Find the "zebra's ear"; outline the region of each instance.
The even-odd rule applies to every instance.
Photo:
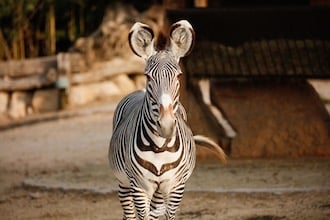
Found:
[[[170,48],[174,54],[179,59],[182,57],[187,56],[191,51],[193,47],[195,38],[195,33],[190,23],[186,20],[182,20],[180,21],[175,23],[171,26],[170,33]]]
[[[132,50],[135,54],[145,59],[145,60],[149,58],[154,52],[155,51],[154,46],[154,34],[152,30],[148,25],[138,22],[136,22],[132,27],[129,33],[129,43]]]

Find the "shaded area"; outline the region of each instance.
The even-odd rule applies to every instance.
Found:
[[[202,161],[198,161],[196,168],[186,187],[186,191],[191,192],[217,192],[228,193],[232,192],[241,193],[282,193],[299,192],[330,191],[330,187],[328,184],[330,181],[330,174],[328,171],[330,168],[330,161],[326,159],[299,159],[295,160],[230,160],[228,164],[212,163],[206,163]],[[104,194],[105,193],[117,192],[117,182],[107,164],[101,165],[90,164],[74,169],[59,173],[36,176],[31,177],[24,180],[23,185],[26,187],[45,189],[56,189],[76,191],[85,191]]]
[[[307,82],[298,80],[263,80],[259,81],[238,81],[234,82],[218,81],[214,82],[211,91],[212,99],[219,108],[224,111],[228,119],[233,125],[238,133],[237,137],[233,139],[231,151],[231,155],[235,157],[297,157],[306,155],[313,156],[330,155],[330,117],[323,104],[315,91]]]
[[[219,77],[227,78],[242,77],[263,77],[267,78],[278,77],[298,77],[321,78],[330,76],[330,52],[330,41],[304,39],[300,40],[294,39],[274,39],[270,40],[260,40],[248,41],[238,46],[230,46],[216,42],[202,42],[198,43],[185,63],[190,78],[196,77],[203,78],[208,77],[212,78]]]

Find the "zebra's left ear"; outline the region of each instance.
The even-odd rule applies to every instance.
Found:
[[[137,55],[145,59],[146,60],[155,52],[154,45],[154,34],[152,30],[148,25],[138,22],[136,22],[132,27],[129,33],[128,40],[129,40],[129,44],[133,52]]]
[[[186,20],[182,20],[180,21],[175,23],[171,26],[170,33],[170,48],[171,50],[178,59],[178,60],[182,57],[187,56],[191,51],[193,47],[195,38],[195,33],[190,23]]]

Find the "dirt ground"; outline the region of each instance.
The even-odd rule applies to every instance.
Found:
[[[46,188],[22,183],[29,179],[41,177],[49,178],[63,174],[70,174],[75,181],[84,181],[79,174],[83,172],[88,173],[87,167],[103,167],[105,175],[111,175],[111,171],[107,172],[107,154],[108,144],[111,134],[113,104],[95,111],[80,112],[76,118],[73,113],[70,116],[0,131],[0,219],[6,220],[17,219],[34,219],[38,220],[55,219],[121,219],[121,208],[115,192],[101,193],[86,189],[76,190],[64,189],[60,187]],[[322,220],[330,219],[330,162],[329,158],[311,158],[304,166],[304,160],[284,160],[280,161],[272,160],[267,161],[251,160],[229,161],[227,165],[200,161],[194,175],[195,180],[199,181],[199,190],[194,190],[193,186],[186,193],[177,215],[177,219],[183,220],[194,219],[260,220],[307,219]],[[97,182],[97,178],[89,174],[89,180]],[[217,190],[209,187],[218,187],[217,180],[223,188]],[[220,173],[214,172],[220,166]]]

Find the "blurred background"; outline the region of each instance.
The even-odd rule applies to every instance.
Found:
[[[144,61],[133,54],[128,45],[128,33],[134,22],[139,21],[147,24],[157,33],[180,19],[187,19],[192,25],[196,34],[195,46],[192,52],[182,60],[181,94],[180,98],[188,114],[188,122],[194,133],[208,136],[221,145],[228,156],[228,164],[220,164],[213,154],[202,148],[197,148],[197,167],[187,187],[187,193],[178,213],[178,220],[193,219],[271,220],[290,219],[309,219],[324,220],[330,217],[330,113],[330,0],[124,0],[0,0],[0,219],[80,219],[120,219],[121,210],[116,193],[117,183],[108,165],[107,155],[112,129],[112,121],[114,109],[121,98],[131,92],[145,87]]]
[[[157,35],[160,31],[166,32],[169,25],[181,19],[186,19],[192,23],[196,33],[196,42],[194,50],[182,63],[185,73],[182,82],[181,100],[186,108],[192,129],[196,133],[208,134],[225,148],[230,155],[260,157],[269,156],[330,155],[330,120],[327,110],[329,101],[330,51],[329,1],[315,0],[243,0],[181,0],[145,1],[65,0],[1,0],[0,5],[0,77],[0,124],[4,126],[47,113],[68,109],[78,109],[95,102],[114,101],[135,90],[145,87],[144,68],[145,63],[131,52],[127,39],[128,33],[134,22],[139,21],[148,24]]]
[[[77,38],[87,36],[93,33],[99,26],[106,15],[106,8],[118,3],[125,4],[131,4],[139,12],[144,11],[154,4],[158,4],[168,8],[175,8],[212,7],[214,8],[245,7],[303,6],[316,5],[328,5],[330,1],[322,0],[271,0],[267,1],[259,0],[251,0],[247,1],[241,0],[208,0],[201,1],[187,0],[176,1],[166,0],[163,1],[159,0],[140,1],[128,0],[123,1],[117,0],[13,0],[1,0],[0,5],[0,60],[20,59],[57,54],[59,52],[66,51],[70,48]]]

